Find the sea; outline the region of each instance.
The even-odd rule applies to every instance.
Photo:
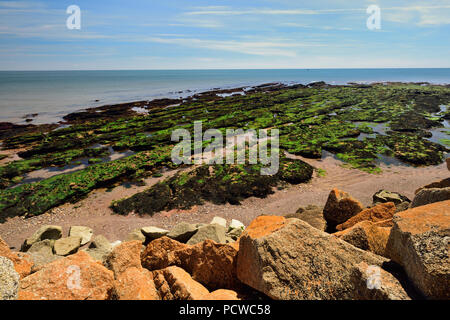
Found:
[[[266,83],[278,82],[288,84],[305,84],[317,81],[324,81],[330,84],[346,84],[350,82],[364,83],[398,81],[407,82],[427,82],[437,84],[450,84],[450,68],[435,68],[433,69],[287,69],[191,70],[128,70],[94,71],[0,71],[0,122],[25,123],[25,118],[31,118],[33,124],[52,123],[60,122],[63,116],[71,112],[103,105],[161,98],[178,98],[209,90],[221,88],[249,87]]]

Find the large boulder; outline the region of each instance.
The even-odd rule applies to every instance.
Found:
[[[386,256],[385,251],[390,232],[391,227],[386,227],[378,226],[377,224],[370,221],[362,221],[347,229],[334,233],[334,235],[343,240],[361,249],[369,251],[382,256]]]
[[[205,296],[209,295],[209,291],[199,283],[192,279],[188,273],[182,269],[176,266],[172,266],[161,270],[154,271],[153,274],[155,286],[162,300],[203,300]]]
[[[199,228],[197,232],[187,241],[187,244],[191,244],[191,245],[199,243],[204,241],[208,239],[214,241],[218,243],[226,243],[226,233],[227,229],[221,225],[215,224],[211,224]]]
[[[114,280],[113,273],[92,259],[87,253],[81,251],[73,255],[55,261],[47,265],[37,272],[30,275],[22,280],[20,284],[19,299],[24,300],[105,300],[110,298],[112,292]]]
[[[450,299],[450,246],[449,242],[450,236],[450,201],[443,201],[415,208],[396,214],[393,220],[394,222],[387,245],[386,251],[392,260],[402,265],[409,277],[420,291],[427,297],[437,299]]]
[[[346,221],[360,212],[364,209],[363,205],[357,200],[352,197],[347,193],[334,188],[329,195],[323,211],[323,216],[327,222],[328,228],[333,229],[337,225],[342,223]]]
[[[413,200],[411,204],[411,208],[413,208],[433,203],[448,200],[450,200],[450,187],[445,187],[447,188],[425,188],[418,191]]]
[[[356,224],[362,221],[367,221],[376,222],[385,221],[391,219],[396,212],[396,208],[394,202],[390,202],[386,203],[382,203],[375,206],[371,208],[368,208],[362,211],[345,222],[336,226],[337,230],[341,231],[351,227]]]
[[[59,239],[55,241],[54,246],[54,251],[56,255],[62,256],[66,256],[75,253],[80,247],[82,239],[80,237],[70,236],[71,237],[63,238]]]
[[[450,178],[448,178],[435,182],[433,182],[420,188],[415,191],[415,195],[416,194],[421,190],[423,189],[438,188],[445,188],[450,187]]]
[[[40,227],[31,237],[27,238],[23,244],[21,249],[22,251],[26,251],[36,242],[38,242],[47,239],[52,240],[56,240],[61,238],[62,236],[62,227],[58,226],[50,225],[45,225],[41,227]]]
[[[0,300],[15,300],[18,298],[18,294],[20,275],[16,271],[14,267],[14,263],[9,259],[0,255]]]
[[[206,300],[213,300],[217,301],[222,300],[241,300],[238,295],[238,293],[232,290],[223,289],[219,289],[217,290],[212,292],[206,295],[201,299]]]
[[[93,230],[91,228],[83,226],[72,226],[69,231],[69,237],[77,237],[81,238],[81,245],[84,245],[88,243],[91,239],[93,234]]]
[[[198,228],[197,224],[192,224],[184,222],[182,222],[178,224],[172,229],[171,229],[167,236],[168,237],[177,241],[185,243],[197,232]]]
[[[136,241],[131,241],[122,243],[113,249],[106,259],[106,263],[105,264],[109,269],[113,271],[116,278],[123,272],[127,269],[132,267],[141,268],[141,258],[140,260],[142,244],[140,241],[134,240]]]
[[[118,300],[160,300],[159,294],[155,287],[153,280],[153,275],[147,269],[134,267],[130,267],[120,274],[119,274],[114,282],[114,298]]]
[[[21,278],[23,278],[30,274],[32,270],[33,264],[32,260],[28,254],[19,252],[12,252],[6,242],[0,237],[0,257],[4,257],[7,258],[13,262],[15,270],[17,271]]]
[[[327,222],[324,218],[323,213],[323,208],[313,205],[309,205],[306,207],[301,207],[294,213],[285,215],[286,218],[296,218],[304,221],[308,223],[312,226],[320,230],[325,231],[327,227]]]
[[[298,219],[286,219],[282,217],[272,217],[262,216],[255,219],[240,238],[237,268],[237,275],[242,282],[274,299],[409,299],[407,295],[396,278],[381,268],[387,259],[357,248],[334,236],[321,231]],[[375,270],[375,280],[382,280],[381,284],[377,281],[375,286],[369,285],[373,279],[371,273]]]
[[[180,243],[166,237],[151,241],[142,254],[142,265],[149,270],[157,270],[174,265],[182,268],[192,275],[193,279],[201,283],[212,290],[223,288],[230,289],[239,288],[241,284],[237,279],[236,272],[236,268],[237,250],[231,246],[226,244],[218,244],[211,240],[206,240],[195,245],[189,245]]]

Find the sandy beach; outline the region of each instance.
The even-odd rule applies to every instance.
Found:
[[[366,206],[370,206],[372,202],[372,195],[381,189],[398,192],[412,199],[415,191],[420,187],[435,181],[443,179],[449,176],[445,163],[437,166],[422,167],[381,165],[382,174],[370,174],[359,170],[342,167],[342,162],[331,157],[320,160],[307,159],[297,156],[315,167],[326,171],[326,175],[321,177],[315,173],[312,182],[291,186],[282,190],[274,190],[274,193],[262,199],[253,197],[243,200],[240,205],[216,205],[208,202],[200,206],[196,206],[189,210],[174,210],[157,213],[152,217],[132,214],[125,216],[114,214],[109,207],[112,201],[127,197],[144,190],[161,180],[175,173],[176,171],[166,172],[161,178],[149,178],[145,180],[146,186],[127,185],[117,187],[109,191],[105,189],[99,189],[92,192],[84,199],[74,204],[65,204],[53,209],[42,215],[25,219],[21,217],[15,217],[0,225],[0,236],[12,246],[19,250],[24,238],[29,236],[42,225],[52,224],[62,226],[66,234],[70,226],[77,225],[87,226],[93,229],[95,234],[101,234],[113,241],[126,238],[127,234],[135,228],[147,226],[154,226],[168,229],[182,221],[197,223],[209,223],[215,215],[229,220],[236,219],[247,225],[256,217],[263,214],[282,215],[293,213],[300,207],[312,204],[323,206],[331,189],[335,187],[347,192],[359,200]]]

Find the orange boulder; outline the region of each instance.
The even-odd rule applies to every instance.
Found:
[[[363,205],[357,200],[352,197],[347,193],[334,188],[329,195],[323,211],[323,214],[328,226],[332,228],[339,224],[343,223],[360,212],[364,209]]]
[[[75,254],[55,261],[45,266],[37,272],[22,279],[19,292],[19,299],[24,300],[105,300],[110,298],[112,292],[114,280],[113,273],[95,261],[86,252],[79,252]]]
[[[384,221],[392,218],[396,211],[396,205],[392,202],[388,202],[386,203],[382,203],[375,206],[371,208],[368,208],[362,211],[345,222],[336,226],[336,229],[340,231],[347,229],[362,221],[366,221],[377,222]]]
[[[164,269],[155,271],[153,272],[154,282],[157,289],[162,300],[201,300],[210,293],[204,286],[192,279],[188,273],[182,269],[176,266],[172,266]]]
[[[0,255],[9,259],[13,262],[15,270],[19,274],[21,279],[29,275],[31,272],[33,265],[32,259],[29,254],[23,253],[18,253],[12,252],[7,244],[4,240],[0,238]]]
[[[116,277],[127,269],[132,267],[141,268],[141,262],[140,258],[141,254],[142,242],[137,240],[131,241],[122,243],[114,248],[112,252],[108,256],[106,259],[105,265],[114,272],[115,277]]]
[[[142,268],[130,267],[123,272],[117,276],[117,278],[114,282],[114,295],[116,299],[121,300],[159,300],[160,298],[153,281],[153,277],[150,271],[146,269]]]

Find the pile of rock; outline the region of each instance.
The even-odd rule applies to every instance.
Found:
[[[374,195],[374,204],[368,208],[345,192],[333,188],[324,207],[309,206],[287,216],[259,216],[246,227],[235,219],[228,225],[225,219],[216,216],[209,224],[180,223],[170,230],[153,227],[144,227],[132,231],[124,241],[111,243],[101,235],[93,236],[92,230],[86,227],[73,226],[65,238],[60,226],[44,226],[26,239],[20,252],[12,252],[6,243],[0,239],[0,299],[62,299],[81,300],[90,299],[149,300],[200,299],[229,300],[255,298],[288,299],[382,299],[403,300],[419,298],[450,299],[450,257],[449,253],[450,225],[450,199],[412,208],[409,199],[399,194],[381,190]]]

